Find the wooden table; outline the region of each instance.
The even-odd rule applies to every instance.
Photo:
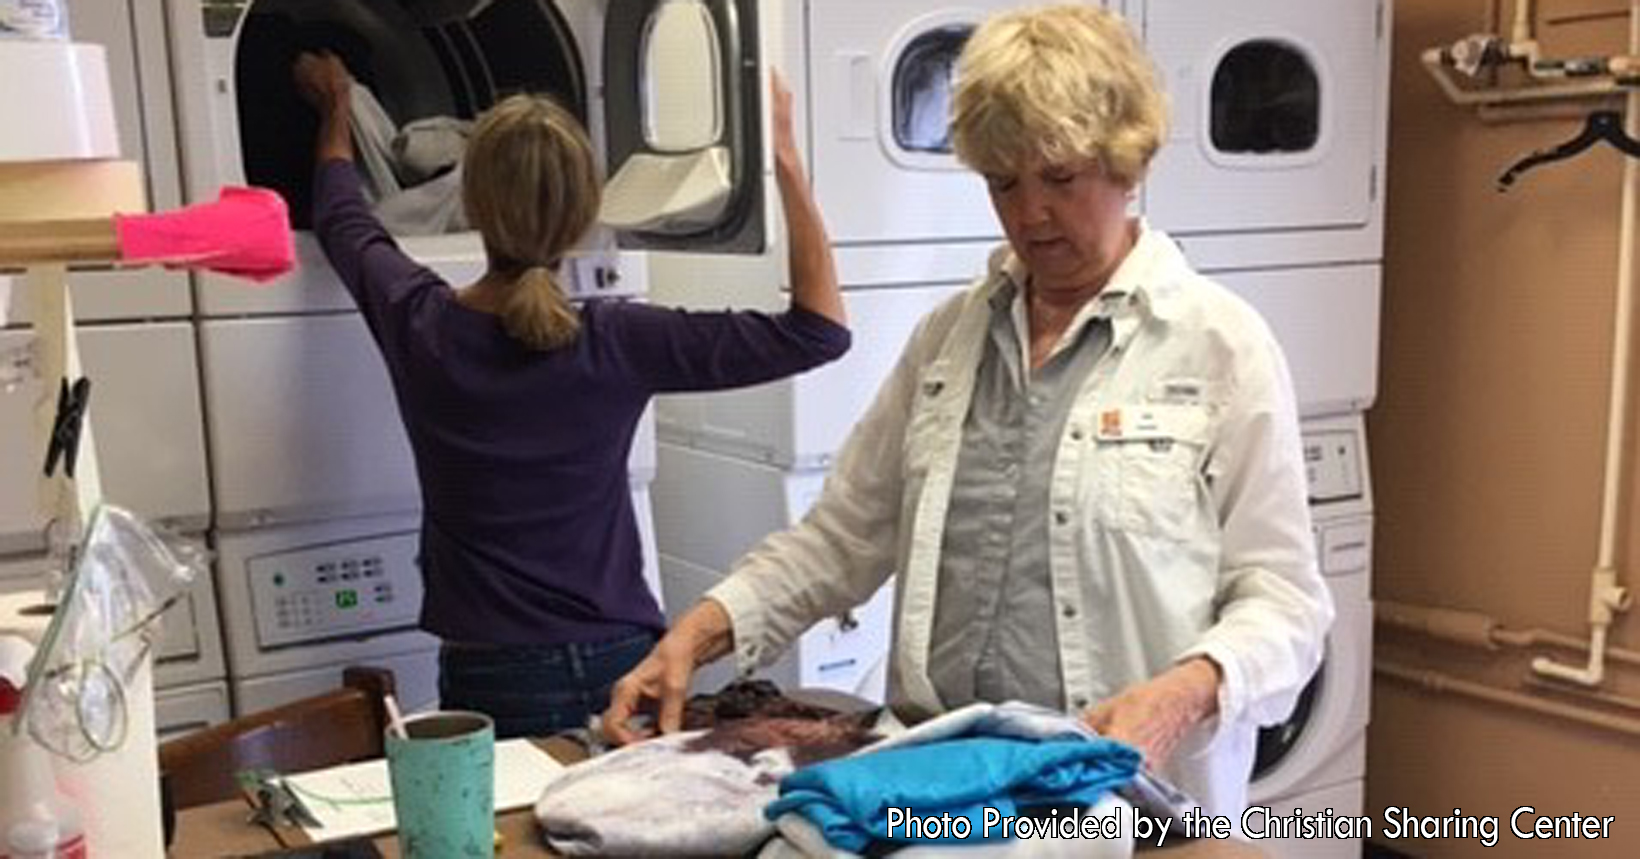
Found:
[[[304,833],[298,828],[285,828],[277,831],[248,822],[250,808],[243,800],[234,800],[187,809],[178,814],[176,833],[169,855],[172,859],[214,859],[218,857],[251,855],[309,843]],[[543,844],[530,807],[498,814],[496,827],[505,841],[497,859],[526,859],[556,855]],[[1202,840],[1142,851],[1159,859],[1262,859],[1267,855],[1255,845],[1245,842]],[[585,753],[580,746],[563,739],[549,739],[541,742],[542,747],[555,758],[566,764],[584,759]],[[384,856],[395,859],[400,856],[396,836],[390,833],[375,838],[375,844]]]

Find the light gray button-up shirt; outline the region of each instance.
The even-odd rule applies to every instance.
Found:
[[[929,670],[935,688],[946,707],[954,708],[976,701],[1022,700],[1057,709],[1066,709],[1059,662],[1048,548],[1049,485],[1060,437],[1079,389],[1112,340],[1108,314],[1083,314],[1073,321],[1042,368],[1030,371],[1024,290],[1011,283],[992,296],[987,346],[978,366],[974,393],[964,425],[941,554],[940,588],[937,598]]]

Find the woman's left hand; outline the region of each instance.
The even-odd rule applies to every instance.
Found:
[[[1195,657],[1149,680],[1130,687],[1084,712],[1083,720],[1103,736],[1129,744],[1141,752],[1146,766],[1153,769],[1163,766],[1170,758],[1178,743],[1193,726],[1216,712],[1220,672],[1215,663],[1205,657]]]

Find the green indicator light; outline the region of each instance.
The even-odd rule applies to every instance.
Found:
[[[349,609],[357,606],[358,599],[357,592],[353,590],[342,590],[335,593],[335,604],[338,609]]]

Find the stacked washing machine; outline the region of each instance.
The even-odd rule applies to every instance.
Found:
[[[1129,0],[1107,4],[1128,16],[1155,57],[1170,97],[1174,124],[1137,204],[1152,225],[1173,234],[1194,264],[1246,298],[1264,314],[1287,353],[1302,411],[1319,552],[1339,609],[1324,668],[1292,722],[1269,731],[1252,795],[1259,804],[1360,813],[1369,674],[1371,509],[1362,414],[1376,395],[1389,49],[1387,3],[1356,0],[1245,0],[1216,4],[1210,15],[1190,0]],[[684,610],[763,535],[794,523],[814,500],[837,448],[887,372],[917,317],[979,273],[999,234],[982,183],[956,165],[944,134],[953,60],[978,17],[1015,2],[789,0],[766,4],[784,14],[786,27],[765,45],[790,71],[812,184],[831,233],[857,345],[844,360],[797,378],[742,392],[666,398],[659,404],[660,472],[654,488],[662,579],[669,611]],[[862,609],[812,629],[770,673],[782,682],[827,686],[879,698],[888,638],[888,594],[881,593]],[[707,306],[784,303],[782,256],[725,264],[655,257],[650,292],[661,301]],[[1359,848],[1342,843],[1303,845],[1303,855]],[[699,679],[707,687],[726,679],[722,666]]]
[[[89,414],[94,422],[105,499],[184,536],[203,541],[210,514],[191,299],[187,275],[151,268],[128,271],[79,272],[70,276],[82,363],[92,383]],[[158,0],[72,0],[67,8],[75,40],[105,47],[122,157],[141,164],[152,208],[175,207],[181,198],[163,25]],[[51,564],[45,553],[44,521],[35,503],[44,450],[31,417],[40,388],[30,366],[32,331],[23,325],[31,316],[25,297],[14,294],[9,327],[0,330],[0,363],[15,372],[0,391],[0,522],[0,591],[38,589],[46,583]],[[203,577],[164,618],[156,660],[156,714],[161,734],[178,733],[228,718],[229,702],[213,582]]]
[[[561,272],[575,298],[640,299],[646,290],[646,247],[671,247],[673,255],[761,253],[768,201],[762,194],[762,68],[743,54],[758,42],[757,2],[676,3],[651,0],[407,0],[340,3],[316,0],[166,0],[187,197],[208,200],[223,183],[276,187],[293,206],[299,271],[256,288],[209,274],[195,276],[200,366],[228,674],[236,712],[252,711],[335,686],[344,665],[369,663],[394,668],[406,708],[426,707],[436,699],[436,641],[415,629],[422,594],[417,566],[418,497],[415,471],[384,368],[352,304],[306,229],[315,119],[290,86],[289,64],[298,48],[325,47],[338,52],[399,126],[434,117],[470,118],[508,92],[550,92],[584,119],[613,180],[606,214],[626,229],[597,231]],[[404,250],[455,284],[471,283],[484,269],[476,233],[398,236]],[[659,594],[648,492],[656,470],[652,419],[645,418],[628,466],[652,588]],[[658,70],[650,82],[632,77],[640,66]]]

